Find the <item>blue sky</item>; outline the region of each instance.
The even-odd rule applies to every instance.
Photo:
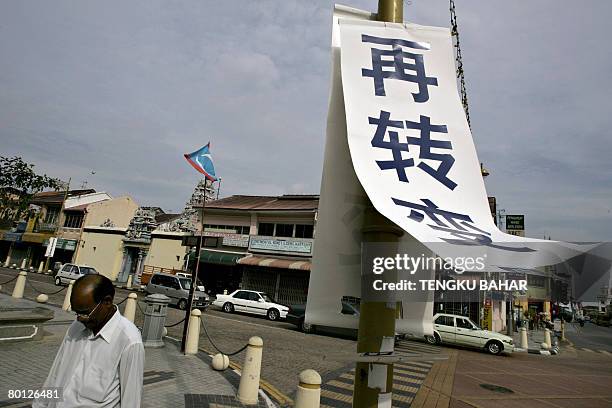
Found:
[[[218,173],[223,179],[221,195],[248,194],[318,193],[321,176],[330,68],[330,36],[332,1],[139,1],[121,2],[4,0],[0,5],[0,138],[2,155],[19,155],[37,166],[37,170],[62,179],[72,178],[76,187],[85,179],[89,186],[116,196],[130,194],[142,205],[157,205],[168,211],[181,211],[199,177],[181,156],[210,141]],[[456,1],[473,130],[479,158],[491,172],[486,182],[488,191],[509,214],[526,214],[527,235],[570,240],[612,240],[612,144],[609,131],[612,120],[609,97],[612,93],[612,49],[607,43],[612,3],[604,1],[578,2],[544,0],[536,2]],[[449,26],[448,1],[414,0],[405,4],[405,19],[419,24]],[[343,4],[370,10],[377,8],[377,0],[357,0]]]

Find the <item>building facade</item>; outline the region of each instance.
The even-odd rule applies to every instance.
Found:
[[[306,303],[312,255],[313,241],[316,229],[316,218],[319,196],[312,195],[252,196],[236,195],[208,203],[204,208],[204,226],[202,251],[200,257],[199,276],[207,290],[213,293],[230,292],[239,288],[264,291],[280,303]],[[194,235],[189,243],[193,260],[194,248],[197,244],[199,231]],[[193,269],[195,265],[192,261],[189,268]]]

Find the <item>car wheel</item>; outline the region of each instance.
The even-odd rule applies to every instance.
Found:
[[[234,307],[232,303],[231,303],[228,302],[223,305],[223,311],[227,313],[233,313],[234,311]]]
[[[59,277],[56,277],[55,280],[55,284],[56,286],[60,286],[62,285],[61,280]]]
[[[486,351],[491,354],[494,355],[498,355],[502,352],[503,348],[503,346],[500,342],[496,341],[490,341],[486,346]]]
[[[302,319],[300,327],[302,331],[303,332],[308,334],[309,333],[314,333],[314,325],[307,323],[303,320]]]
[[[276,309],[269,309],[267,313],[267,317],[269,320],[274,321],[278,320],[280,316],[279,311]]]
[[[435,332],[433,336],[428,336],[430,335],[425,336],[425,339],[428,344],[435,345],[439,345],[441,342],[439,337]]]
[[[181,299],[178,303],[178,305],[177,305],[180,310],[185,310],[187,307],[187,300],[185,299]]]

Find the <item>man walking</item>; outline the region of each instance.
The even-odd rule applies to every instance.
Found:
[[[71,308],[77,315],[77,321],[73,322],[65,336],[43,388],[58,387],[63,394],[63,401],[36,399],[32,408],[46,407],[51,408],[86,407],[110,407],[135,408],[140,406],[143,380],[144,358],[144,348],[139,330],[119,313],[117,306],[113,304],[115,291],[112,282],[103,275],[87,275],[75,281],[71,297]]]

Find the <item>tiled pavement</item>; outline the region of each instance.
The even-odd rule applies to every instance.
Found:
[[[432,361],[412,361],[394,363],[393,407],[409,407],[417,394],[421,385],[424,381],[433,365]],[[350,408],[352,403],[353,386],[355,370],[354,365],[337,371],[327,376],[323,379],[321,395],[321,408]],[[401,341],[395,346],[396,355],[408,356],[422,354],[438,355],[442,348],[412,341]]]
[[[176,342],[167,339],[166,347],[157,349],[146,348],[142,407],[177,407],[200,408],[241,407],[234,397],[239,381],[239,374],[230,370],[222,374],[210,369],[210,357],[201,353],[196,356],[186,356],[180,353]],[[41,340],[4,343],[0,349],[0,360],[2,364],[0,375],[0,407],[26,407],[30,405],[30,401],[20,400],[7,400],[9,389],[37,389],[43,384],[65,332],[74,319],[74,314],[51,306],[46,306],[54,311],[56,317],[43,326],[45,337]],[[2,308],[14,307],[41,306],[34,302],[15,299],[0,293],[0,304]],[[261,397],[258,407],[266,407],[265,402]]]

